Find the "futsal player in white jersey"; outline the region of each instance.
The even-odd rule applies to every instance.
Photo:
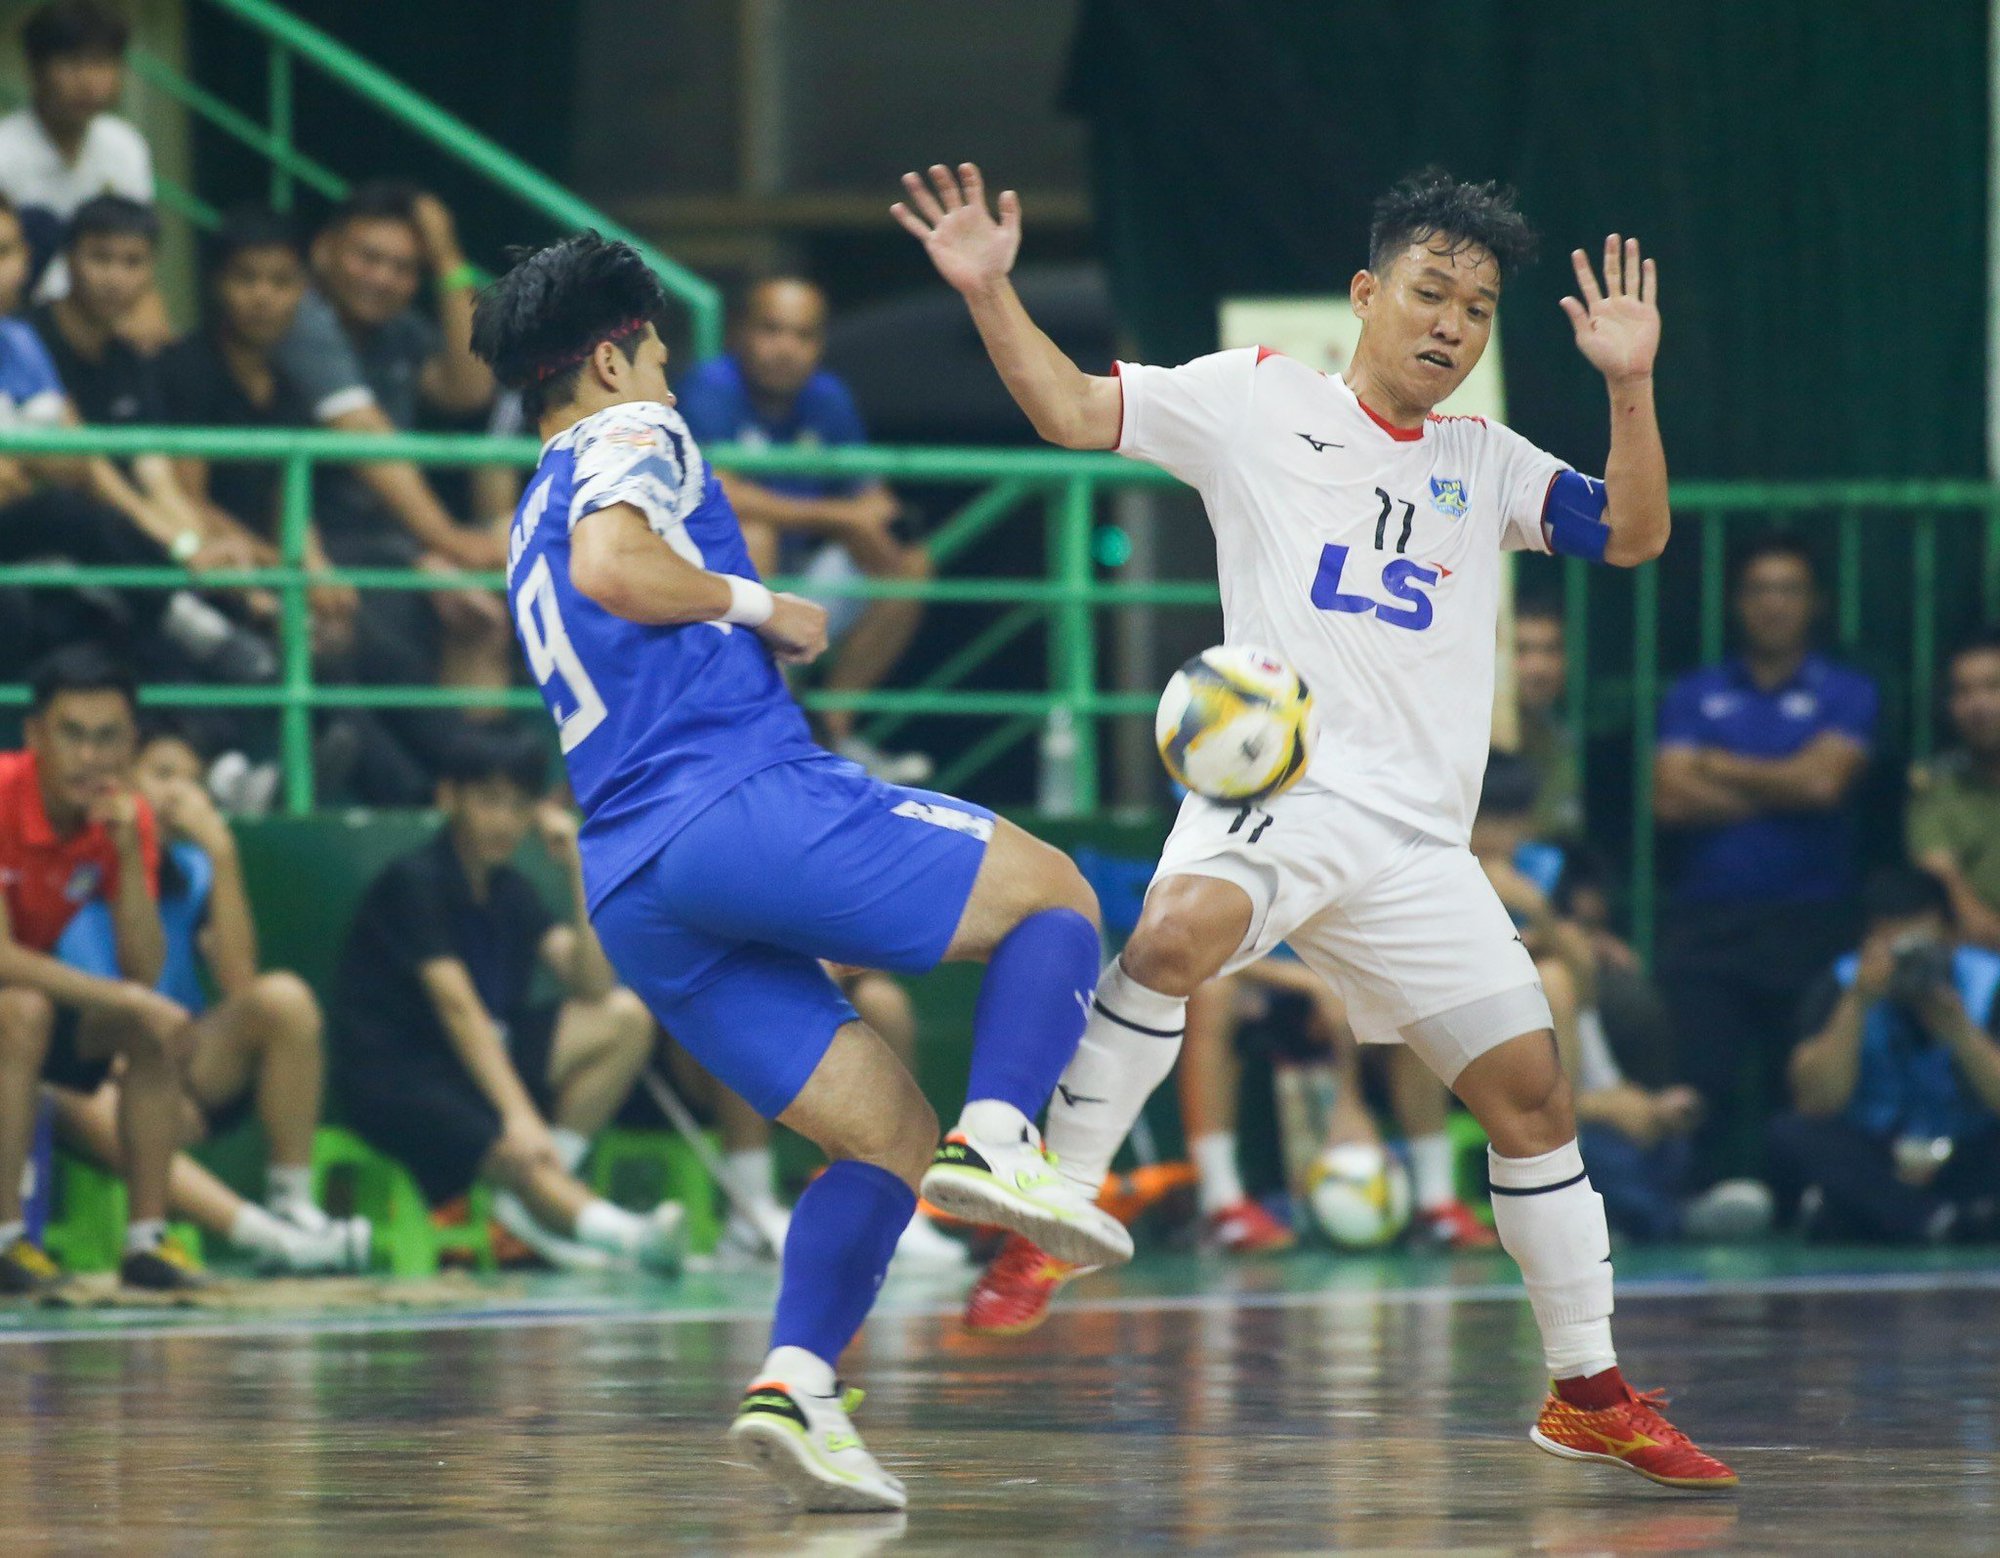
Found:
[[[1323,732],[1304,779],[1281,796],[1249,808],[1190,798],[1180,812],[1132,938],[1102,975],[1087,1033],[1051,1105],[1045,1140],[1077,1185],[1097,1185],[1148,1095],[1173,1067],[1190,992],[1286,943],[1343,996],[1359,1039],[1409,1044],[1487,1129],[1497,1232],[1522,1270],[1553,1385],[1530,1437],[1556,1455],[1614,1462],[1671,1486],[1713,1489],[1737,1482],[1623,1381],[1611,1342],[1612,1284],[1606,1216],[1584,1170],[1548,1007],[1532,961],[1467,845],[1490,733],[1503,550],[1557,551],[1629,568],[1659,557],[1670,532],[1666,467],[1650,378],[1660,336],[1656,267],[1634,240],[1606,239],[1601,283],[1581,250],[1573,255],[1579,295],[1562,300],[1583,356],[1606,378],[1612,438],[1603,482],[1587,479],[1496,422],[1432,414],[1472,370],[1488,343],[1503,283],[1530,254],[1535,239],[1508,192],[1429,170],[1401,183],[1376,206],[1367,265],[1349,284],[1362,332],[1346,372],[1329,376],[1259,347],[1219,352],[1175,368],[1119,364],[1109,377],[1082,373],[1029,318],[1007,278],[1021,237],[1019,198],[1003,191],[993,216],[976,166],[907,175],[895,214],[964,299],[1005,384],[1044,438],[1069,449],[1109,449],[1165,467],[1201,492],[1215,535],[1227,642],[1265,646],[1290,661],[1315,696]],[[1015,1331],[1034,1325],[1070,1268],[1015,1238],[981,1280],[967,1317],[984,1330]]]

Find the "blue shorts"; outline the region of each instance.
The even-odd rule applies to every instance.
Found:
[[[655,857],[606,895],[592,919],[613,966],[676,1040],[706,1069],[768,1118],[789,1107],[853,1009],[821,967],[820,959],[907,974],[928,971],[944,957],[994,831],[994,813],[950,796],[883,784],[849,762],[830,757],[768,767],[744,780],[676,833]]]

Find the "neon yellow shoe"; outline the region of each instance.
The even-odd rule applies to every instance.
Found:
[[[765,1376],[749,1387],[729,1431],[728,1438],[808,1512],[878,1512],[903,1510],[908,1502],[903,1484],[876,1461],[856,1433],[850,1416],[864,1397],[860,1390],[842,1388],[822,1361],[798,1348],[777,1348],[766,1362]],[[801,1376],[831,1385],[827,1393],[818,1392],[799,1382]]]
[[[1074,1265],[1099,1267],[1129,1262],[1134,1251],[1130,1230],[1095,1203],[1094,1192],[1073,1184],[1059,1172],[1054,1154],[1047,1151],[1033,1125],[1016,1114],[1012,1137],[974,1133],[963,1122],[944,1139],[922,1181],[920,1193],[924,1200],[960,1221],[999,1227],[1028,1239],[1044,1253]]]
[[[12,1240],[0,1253],[0,1296],[30,1296],[55,1288],[63,1279],[63,1272],[43,1250],[23,1236]]]

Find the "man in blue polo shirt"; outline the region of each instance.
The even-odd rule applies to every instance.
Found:
[[[837,646],[823,684],[828,691],[866,691],[882,683],[907,648],[922,616],[920,601],[876,600],[816,592],[814,585],[862,578],[921,579],[930,572],[925,548],[902,531],[902,507],[881,480],[778,474],[750,478],[724,470],[721,479],[742,524],[745,542],[760,573],[803,574],[806,594],[827,608],[829,641]],[[757,281],[744,292],[727,354],[699,365],[677,387],[677,408],[700,444],[737,443],[749,448],[842,446],[866,443],[864,422],[845,383],[821,366],[828,302],[817,284],[780,275]],[[929,777],[932,764],[920,753],[885,754],[856,736],[854,710],[829,710],[820,716],[828,744],[890,783],[919,784]]]
[[[1711,1108],[1696,1141],[1702,1168],[1712,1176],[1760,1171],[1762,1122],[1783,1100],[1784,1070],[1801,995],[1847,941],[1855,899],[1852,792],[1868,761],[1879,701],[1873,680],[1810,649],[1819,595],[1812,557],[1796,540],[1774,536],[1757,543],[1737,563],[1733,594],[1742,652],[1721,665],[1689,673],[1673,686],[1662,707],[1655,773],[1656,814],[1662,825],[1683,830],[1683,847],[1664,925],[1660,974],[1679,1026],[1684,1071]]]

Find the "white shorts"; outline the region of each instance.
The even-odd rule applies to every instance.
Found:
[[[1223,972],[1253,964],[1284,942],[1343,999],[1355,1037],[1365,1042],[1409,1042],[1449,1084],[1468,1061],[1513,1037],[1553,1026],[1540,978],[1511,918],[1469,848],[1436,839],[1325,790],[1312,789],[1245,807],[1188,797],[1162,853],[1155,880],[1178,874],[1213,876],[1239,885],[1253,902],[1249,931]]]
[[[861,580],[865,577],[846,549],[837,542],[824,542],[811,553],[800,573],[802,596],[825,607],[828,614],[828,643],[840,644],[873,602],[858,596],[834,593],[820,587],[829,584],[843,584]]]

